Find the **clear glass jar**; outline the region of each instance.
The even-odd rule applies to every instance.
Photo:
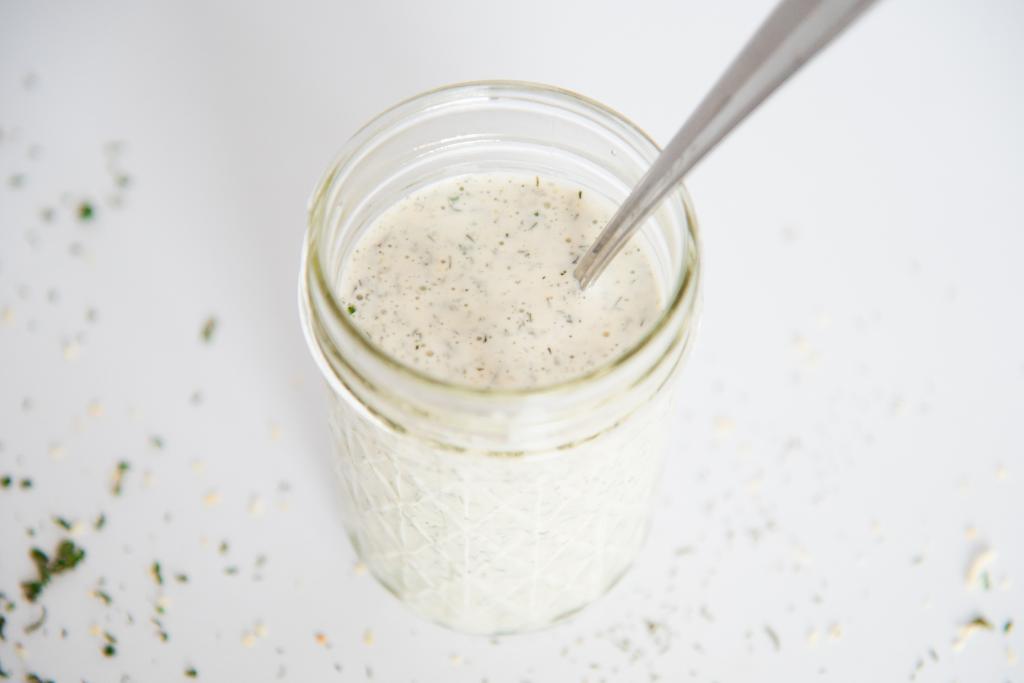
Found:
[[[349,141],[312,196],[300,287],[302,321],[310,348],[331,390],[330,420],[343,494],[346,528],[356,551],[380,582],[422,616],[460,631],[489,634],[534,630],[570,615],[606,592],[628,568],[643,542],[668,443],[675,380],[694,331],[698,303],[699,257],[696,223],[686,190],[680,185],[635,237],[646,247],[665,301],[660,318],[634,348],[582,377],[537,389],[503,390],[474,389],[437,380],[382,353],[355,328],[334,293],[348,254],[372,221],[403,196],[444,178],[474,172],[522,172],[566,180],[620,202],[655,158],[659,148],[628,120],[593,101],[560,89],[527,83],[486,82],[451,86],[415,97],[381,114]]]

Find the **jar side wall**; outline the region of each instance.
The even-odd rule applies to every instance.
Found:
[[[430,447],[414,436],[383,430],[342,396],[332,397],[330,425],[335,436],[335,463],[346,500],[344,523],[362,560],[389,590],[424,616],[461,631],[477,633],[514,632],[538,628],[575,611],[603,594],[629,566],[645,539],[654,494],[664,463],[670,428],[667,412],[673,392],[672,386],[618,426],[589,441],[550,454],[555,457],[522,460],[494,458],[485,453],[467,452],[453,456]]]

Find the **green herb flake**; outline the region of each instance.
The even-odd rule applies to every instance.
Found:
[[[1002,631],[1003,629],[1004,634],[1008,634],[1012,632],[1014,624],[1013,619],[1006,621],[1004,625]]]
[[[77,215],[80,221],[89,221],[94,218],[95,212],[93,205],[89,201],[84,201],[79,204],[77,211]]]
[[[193,667],[189,667],[184,670],[184,675],[189,678],[197,678],[198,674],[197,670]]]
[[[123,481],[125,473],[129,471],[131,467],[130,463],[126,461],[120,461],[117,465],[112,480],[112,484],[111,491],[114,496],[121,496],[123,489]]]
[[[154,561],[151,566],[150,572],[155,582],[159,585],[163,585],[164,581],[163,577],[160,563],[158,561]]]
[[[36,621],[26,626],[24,630],[25,634],[30,634],[36,631],[42,627],[46,620],[47,616],[47,610],[43,605],[41,615]]]
[[[35,566],[37,575],[37,579],[22,582],[21,586],[25,597],[29,602],[35,602],[53,576],[72,570],[85,558],[85,551],[76,546],[74,542],[68,539],[64,539],[59,543],[52,561],[40,548],[31,548],[29,556]]]
[[[0,614],[0,641],[6,641],[6,638],[4,634],[4,629],[6,625],[6,617]]]
[[[211,315],[204,323],[201,328],[200,337],[204,343],[211,343],[217,328],[218,322],[216,318]]]
[[[27,673],[26,676],[26,683],[56,683],[51,679],[44,679],[35,673]]]
[[[93,596],[97,598],[101,601],[107,606],[111,605],[113,601],[111,596],[103,590],[99,589],[95,589],[92,593]]]
[[[10,487],[12,482],[12,477],[9,475],[4,475],[0,480],[0,487],[5,488],[5,489]]]
[[[22,478],[19,485],[21,489],[25,490],[33,488],[33,483],[32,479],[28,478]]]
[[[348,305],[347,310],[350,315],[354,314],[357,310],[355,306],[353,305]]]
[[[65,530],[70,531],[72,527],[72,523],[65,518],[58,516],[53,518],[54,523],[58,526]]]
[[[175,575],[175,580],[179,583],[188,583],[189,579],[188,575],[184,573],[179,573]]]
[[[583,190],[579,190],[578,193],[578,198],[581,199],[582,199]]]
[[[102,648],[102,652],[106,657],[110,658],[116,656],[116,647],[112,644],[108,643]]]
[[[107,519],[104,513],[101,513],[97,518],[94,523],[94,527],[97,531],[101,530],[105,527]]]

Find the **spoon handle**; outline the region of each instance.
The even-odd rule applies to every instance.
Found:
[[[782,0],[775,8],[698,107],[664,149],[621,206],[577,265],[574,273],[582,289],[586,289],[600,274],[647,217],[690,169],[712,149],[741,121],[786,80],[864,12],[875,0]]]

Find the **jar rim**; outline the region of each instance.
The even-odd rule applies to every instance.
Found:
[[[534,387],[478,387],[440,379],[398,359],[371,342],[345,314],[325,274],[319,250],[318,231],[327,228],[313,224],[313,217],[339,172],[374,135],[401,121],[403,110],[411,105],[423,103],[436,96],[455,94],[463,90],[468,97],[481,88],[490,91],[492,95],[523,93],[537,93],[564,99],[611,119],[650,145],[656,156],[662,149],[646,132],[622,114],[596,100],[562,87],[520,80],[477,80],[444,85],[407,98],[375,116],[350,137],[313,191],[308,207],[309,223],[303,248],[300,275],[300,313],[307,342],[321,368],[335,375],[313,330],[311,316],[316,315],[311,302],[309,288],[315,287],[326,303],[333,319],[372,356],[406,378],[430,387],[473,397],[514,398],[551,395],[568,391],[606,376],[625,365],[663,331],[686,301],[692,301],[700,279],[701,266],[698,224],[689,193],[681,181],[665,201],[676,195],[683,208],[692,258],[655,323],[626,350],[584,373],[555,382]]]

